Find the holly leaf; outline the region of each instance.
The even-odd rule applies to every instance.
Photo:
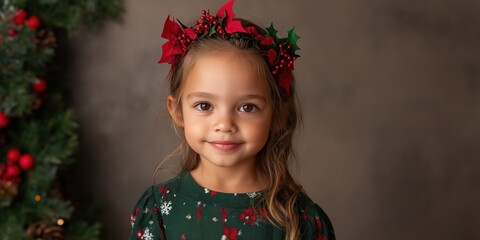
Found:
[[[216,33],[217,33],[216,30],[216,26],[214,25],[210,27],[209,31],[209,35],[208,36],[210,37]]]
[[[293,52],[295,53],[296,50],[300,50],[300,49],[297,44],[298,39],[300,39],[300,37],[295,33],[295,29],[293,28],[288,31],[288,38],[287,36],[288,42],[287,42],[291,47]]]
[[[275,42],[276,43],[277,43],[279,39],[278,40],[277,33],[278,31],[274,28],[273,23],[273,21],[270,26],[267,29],[266,27],[267,33],[266,37],[267,36],[270,36],[274,38]]]
[[[183,24],[180,20],[176,19],[181,26],[183,30],[184,29],[188,27],[187,26]]]

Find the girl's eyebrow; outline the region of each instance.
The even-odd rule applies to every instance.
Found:
[[[204,92],[193,92],[189,94],[186,97],[186,99],[195,98],[200,98],[211,99],[215,99],[215,96],[212,94]]]
[[[215,99],[218,98],[214,95],[206,92],[192,92],[186,96],[186,99],[195,98],[202,98],[211,99]],[[267,102],[267,99],[263,96],[255,94],[248,94],[246,95],[241,97],[242,100],[251,99],[258,99],[262,101]]]

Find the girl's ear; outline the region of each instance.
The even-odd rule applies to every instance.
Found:
[[[175,98],[171,95],[169,95],[167,99],[167,107],[170,114],[173,120],[178,127],[183,128],[184,124],[183,123],[183,119],[181,115],[180,111],[177,107],[175,103]]]

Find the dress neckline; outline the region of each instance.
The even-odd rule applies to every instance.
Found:
[[[232,193],[218,192],[204,187],[197,183],[193,177],[192,177],[190,172],[184,172],[179,175],[180,184],[179,191],[188,196],[200,202],[198,203],[212,204],[216,206],[221,206],[235,208],[243,208],[251,206],[260,198],[264,191],[260,191],[245,193]]]

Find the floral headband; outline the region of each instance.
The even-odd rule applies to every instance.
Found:
[[[244,28],[239,20],[234,20],[233,4],[235,0],[230,0],[221,7],[215,16],[210,15],[209,11],[202,10],[202,15],[199,21],[194,21],[195,27],[186,27],[177,19],[178,23],[171,20],[169,15],[165,22],[163,31],[161,36],[169,40],[162,45],[162,55],[158,63],[174,63],[177,58],[186,54],[191,43],[198,39],[220,37],[226,40],[234,38],[241,38],[251,40],[256,47],[261,50],[263,56],[273,76],[277,76],[279,86],[285,90],[288,95],[290,95],[290,83],[293,77],[291,72],[294,68],[294,62],[299,55],[294,52],[300,49],[296,43],[299,37],[295,32],[293,28],[289,30],[287,38],[277,38],[277,31],[273,26],[273,22],[266,30],[267,34],[263,35],[253,26]]]

